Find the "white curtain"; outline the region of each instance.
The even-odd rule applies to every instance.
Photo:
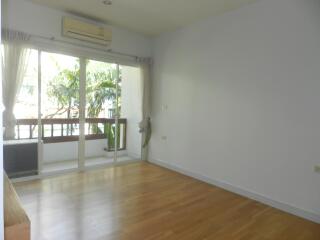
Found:
[[[142,134],[142,142],[141,159],[144,160],[148,160],[148,149],[149,141],[151,137],[151,116],[150,118],[151,110],[151,60],[149,59],[143,59],[139,61],[141,62],[140,66],[142,79],[142,114],[143,118],[140,124],[140,131]]]
[[[3,82],[2,80],[3,88],[3,102],[5,109],[3,117],[3,123],[5,128],[4,137],[6,139],[14,139],[15,135],[15,126],[16,120],[13,112],[15,103],[21,87],[23,78],[27,67],[28,61],[30,54],[30,50],[26,46],[26,42],[30,39],[29,35],[24,33],[10,30],[6,29],[2,29],[2,41],[3,45],[1,50],[2,60],[2,66]]]

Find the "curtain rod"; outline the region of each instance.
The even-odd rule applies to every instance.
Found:
[[[11,31],[19,33],[19,32],[27,35],[31,38],[35,38],[42,39],[47,41],[51,41],[64,44],[75,46],[82,48],[90,49],[96,51],[102,51],[113,55],[118,56],[129,58],[133,60],[138,63],[143,63],[152,64],[152,58],[146,57],[140,57],[136,55],[128,54],[117,51],[114,51],[110,48],[107,49],[102,47],[102,45],[101,44],[101,48],[88,45],[79,43],[73,43],[65,40],[59,39],[58,40],[55,36],[49,37],[33,34],[27,33],[25,32],[13,30],[12,29],[2,28],[2,31]]]
[[[85,44],[78,43],[74,43],[64,40],[58,39],[55,37],[47,37],[39,35],[30,34],[31,38],[37,38],[52,41],[60,43],[65,44],[71,45],[84,48],[91,49],[97,51],[102,51],[104,52],[122,56],[132,58],[135,60],[143,59],[147,59],[148,58],[141,57],[134,55],[124,53],[116,51],[114,51],[110,48],[107,49],[102,47],[102,48],[97,47],[89,46]]]

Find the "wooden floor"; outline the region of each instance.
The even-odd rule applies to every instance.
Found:
[[[84,173],[76,173],[43,180],[15,184],[16,189],[28,214],[31,219],[33,240],[158,240],[162,239],[169,240],[280,240],[320,240],[320,225],[315,224],[229,192],[148,163],[136,163],[133,164],[91,171]]]

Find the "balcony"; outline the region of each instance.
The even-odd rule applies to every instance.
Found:
[[[38,123],[38,119],[17,119],[15,129],[15,139],[11,140],[5,141],[6,149],[6,166],[10,172],[11,177],[27,176],[36,174],[38,171],[38,155],[42,166],[41,173],[49,173],[63,170],[76,169],[78,166],[78,160],[80,144],[79,143],[79,119],[55,118],[57,119],[43,119]],[[118,132],[116,129],[116,120],[112,118],[87,118],[85,121],[84,164],[89,167],[97,165],[113,163],[114,159],[115,141],[115,134],[117,133],[117,141],[118,161],[130,161],[139,158],[128,153],[127,148],[127,140],[132,145],[134,140],[129,131],[129,139],[127,139],[127,127],[128,123],[126,118],[118,119]],[[40,149],[37,148],[38,136],[38,124],[41,125],[42,132]]]
[[[72,119],[63,118],[59,119],[41,119],[40,123],[42,127],[42,136],[41,138],[44,144],[54,143],[73,142],[79,141],[79,119]],[[115,142],[115,126],[116,120],[109,118],[85,118],[85,139],[90,140],[107,139],[106,151],[114,151]],[[17,119],[16,124],[16,140],[34,139],[38,139],[38,119]],[[118,146],[117,151],[126,150],[126,141],[127,119],[122,118],[118,120]]]

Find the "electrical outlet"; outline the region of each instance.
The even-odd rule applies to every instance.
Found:
[[[314,170],[316,173],[320,173],[320,165],[316,165],[314,168]]]

